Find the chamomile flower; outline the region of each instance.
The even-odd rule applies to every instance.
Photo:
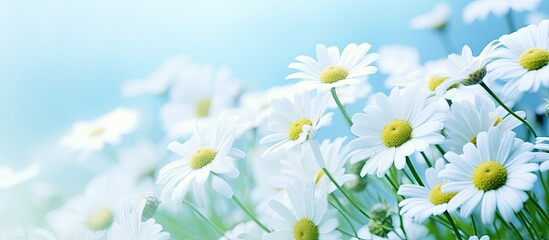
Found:
[[[125,108],[118,108],[97,119],[90,121],[78,122],[73,125],[71,133],[61,139],[61,144],[68,147],[72,150],[77,151],[93,151],[100,150],[107,144],[116,145],[121,141],[121,137],[131,132],[137,127],[138,119],[138,113],[133,110]]]
[[[212,181],[212,187],[223,196],[228,198],[232,197],[233,193],[232,189],[222,177],[236,178],[239,174],[239,170],[235,168],[232,158],[241,158],[245,156],[244,152],[232,147],[234,140],[234,133],[238,127],[238,118],[225,112],[219,117],[215,128],[212,135],[205,135],[197,126],[190,139],[189,139],[182,144],[176,141],[172,142],[168,145],[168,149],[181,157],[181,159],[170,163],[161,169],[156,182],[164,185],[161,195],[161,199],[177,202],[181,202],[192,184],[193,187],[193,195],[200,205],[204,203],[204,185],[210,178]]]
[[[464,8],[463,12],[463,16],[464,22],[469,24],[476,20],[484,20],[491,13],[498,17],[506,14],[510,11],[520,12],[525,11],[531,11],[535,10],[541,1],[539,0],[475,0],[477,1],[472,1]]]
[[[448,203],[448,211],[454,211],[461,207],[460,213],[461,217],[469,217],[476,208],[480,208],[481,219],[484,224],[492,224],[497,210],[505,221],[513,221],[514,213],[523,209],[523,204],[528,198],[526,192],[532,188],[537,178],[534,172],[538,170],[538,165],[530,162],[536,158],[532,152],[533,144],[524,142],[516,137],[514,132],[506,130],[500,126],[491,128],[486,132],[479,133],[476,146],[472,143],[466,144],[463,148],[464,154],[459,155],[453,152],[448,152],[444,157],[450,162],[445,169],[439,172],[439,177],[451,181],[441,186],[442,193],[458,192]]]
[[[10,167],[6,166],[0,166],[0,189],[5,188],[9,188],[30,180],[37,176],[40,172],[41,167],[36,163],[34,163],[21,170],[15,170]]]
[[[549,137],[537,137],[535,143],[535,148],[541,151],[533,153],[536,155],[536,160],[537,162],[541,162],[540,165],[540,171],[545,171],[549,169]]]
[[[361,171],[360,176],[376,174],[381,178],[394,162],[396,169],[403,169],[406,163],[405,157],[412,155],[415,151],[422,151],[428,148],[430,144],[439,144],[445,139],[440,133],[443,127],[444,114],[438,111],[437,103],[428,97],[426,91],[415,86],[411,86],[404,89],[393,88],[389,96],[379,93],[375,97],[375,104],[371,104],[364,109],[364,113],[357,113],[352,117],[353,124],[351,130],[358,138],[351,141],[350,146],[354,153],[351,159],[352,163],[367,159],[366,163]]]
[[[317,240],[321,239],[330,240],[334,240],[341,239],[341,233],[335,229],[338,227],[337,210],[328,208],[327,198],[323,198],[315,199],[314,194],[314,183],[308,182],[304,185],[298,184],[293,187],[287,189],[289,200],[291,206],[287,206],[278,201],[274,200],[270,203],[271,208],[278,213],[279,218],[272,219],[269,223],[269,227],[273,229],[273,232],[267,234],[264,239],[267,240],[293,239],[308,240]]]
[[[401,208],[401,214],[407,215],[413,218],[417,222],[422,223],[430,217],[433,216],[439,215],[447,211],[448,203],[456,193],[442,193],[441,188],[445,183],[437,176],[440,171],[444,169],[445,164],[443,159],[438,159],[435,164],[434,168],[428,168],[425,172],[426,180],[426,186],[424,187],[413,184],[404,184],[399,187],[398,194],[403,195],[406,199],[402,200],[399,204]]]
[[[480,96],[476,96],[474,101],[462,101],[454,103],[451,107],[451,111],[448,115],[445,125],[444,135],[447,137],[443,145],[456,153],[460,153],[464,145],[470,142],[476,145],[477,139],[477,135],[481,132],[486,131],[493,126],[501,126],[507,130],[511,130],[523,124],[513,116],[508,114],[506,110],[501,106],[496,108],[494,102],[489,98]],[[517,115],[524,117],[525,113],[518,110]]]
[[[145,208],[145,201],[139,201],[136,205],[130,201],[126,201],[119,207],[117,217],[113,224],[112,229],[107,239],[118,240],[124,239],[139,240],[164,240],[169,239],[170,235],[169,233],[162,231],[162,226],[155,222],[154,218],[149,218],[146,220],[142,221],[144,206]]]
[[[225,235],[218,240],[254,240],[263,239],[264,232],[256,223],[252,221],[242,223],[238,224],[229,231],[224,234]]]
[[[450,14],[450,6],[447,2],[443,2],[437,4],[431,11],[422,15],[417,16],[411,20],[410,25],[413,29],[439,30],[444,29],[448,21]]]
[[[385,82],[385,86],[391,88],[395,86],[394,82],[398,81],[404,76],[420,68],[420,60],[419,53],[417,49],[412,47],[400,45],[389,45],[381,47],[379,51],[380,57],[377,64],[381,73],[389,75]]]
[[[344,50],[340,53],[339,49],[335,46],[327,47],[319,43],[316,47],[317,60],[310,57],[302,55],[295,58],[296,62],[292,63],[287,67],[300,71],[289,75],[285,79],[301,79],[302,81],[298,84],[310,89],[316,89],[319,91],[326,91],[332,88],[337,88],[348,85],[355,85],[363,82],[368,75],[374,74],[378,69],[373,66],[369,66],[380,56],[375,53],[367,54],[371,47],[369,43],[363,43],[359,45],[353,43],[346,46]]]
[[[268,126],[269,130],[275,132],[261,139],[259,143],[262,144],[277,142],[264,152],[262,156],[265,156],[280,151],[288,150],[302,144],[310,139],[315,138],[317,131],[321,128],[331,123],[333,113],[325,113],[326,107],[330,98],[329,94],[320,94],[312,98],[309,91],[301,93],[294,95],[293,100],[287,98],[279,99],[274,99],[270,102],[273,109],[271,117],[271,121]]]
[[[488,66],[488,70],[493,72],[493,79],[501,79],[507,82],[504,88],[522,92],[537,92],[541,87],[547,89],[549,86],[549,20],[545,20],[538,25],[530,25],[508,35],[503,35],[498,40],[502,47],[495,50],[493,54],[493,61]]]

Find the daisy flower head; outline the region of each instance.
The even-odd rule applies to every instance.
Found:
[[[443,159],[438,159],[433,168],[428,168],[425,172],[426,180],[426,186],[424,187],[413,184],[404,184],[399,187],[398,194],[403,196],[407,199],[402,200],[399,204],[401,208],[401,214],[407,215],[413,218],[417,222],[422,223],[430,217],[433,216],[439,215],[447,211],[448,203],[456,193],[442,193],[441,188],[445,183],[438,176],[439,172],[444,169],[445,164]]]
[[[540,171],[547,171],[549,168],[549,137],[538,137],[535,142],[535,146],[534,147],[540,151],[534,153],[536,156],[536,161],[541,163],[540,164]]]
[[[410,21],[410,25],[412,29],[438,30],[442,30],[445,29],[451,10],[449,4],[445,2],[441,2],[436,5],[431,11],[422,15],[417,16]]]
[[[408,74],[419,69],[420,67],[420,58],[418,50],[416,48],[407,46],[399,45],[389,45],[381,47],[379,51],[380,57],[377,64],[381,73],[389,75],[385,82],[385,86],[391,88],[395,86],[395,82],[397,82],[402,78]]]
[[[148,218],[147,220],[143,220],[143,212],[145,207],[146,201],[140,201],[136,204],[130,201],[125,201],[118,209],[118,214],[113,224],[112,229],[107,239],[117,240],[121,239],[144,240],[165,240],[169,239],[170,235],[169,233],[163,231],[162,226],[155,222],[154,218]]]
[[[310,91],[295,94],[292,100],[288,98],[274,99],[270,102],[273,110],[268,128],[273,133],[262,138],[259,143],[262,144],[277,142],[267,149],[261,156],[265,156],[280,151],[288,150],[302,144],[310,139],[314,139],[319,129],[330,124],[332,119],[333,113],[325,113],[328,102],[330,98],[329,94],[324,93],[318,94],[312,98]]]
[[[231,198],[233,194],[231,187],[222,177],[237,178],[239,173],[233,162],[233,158],[243,158],[245,153],[233,147],[234,137],[234,133],[239,126],[237,117],[233,116],[227,112],[223,112],[218,119],[212,135],[205,135],[197,126],[192,136],[182,144],[176,141],[172,142],[168,145],[168,149],[181,157],[181,159],[168,164],[161,169],[156,182],[164,185],[161,195],[161,199],[180,203],[192,184],[193,190],[193,195],[199,204],[203,204],[204,200],[204,185],[208,179],[212,179],[212,187],[219,193],[227,198]]]
[[[350,163],[355,163],[364,159],[368,159],[361,171],[360,176],[376,174],[380,178],[387,172],[393,163],[397,169],[403,169],[406,162],[405,157],[412,155],[415,151],[423,151],[428,148],[430,144],[439,144],[445,139],[440,133],[443,127],[444,114],[438,111],[437,102],[427,95],[426,89],[421,89],[417,86],[412,85],[403,89],[393,88],[389,96],[379,93],[375,96],[375,104],[369,104],[362,112],[352,116],[353,125],[350,131],[359,137],[351,141],[350,146],[353,152]]]
[[[501,36],[498,40],[501,46],[495,50],[492,57],[493,61],[488,64],[488,70],[493,73],[492,79],[501,79],[507,82],[504,89],[510,89],[514,91],[527,92],[537,92],[541,87],[545,89],[549,88],[549,20],[544,20],[538,25],[531,25],[524,27],[513,33]]]
[[[34,178],[41,172],[41,168],[38,163],[34,163],[20,170],[15,170],[8,166],[0,166],[0,189],[10,188],[16,186],[20,184],[28,181]]]
[[[533,144],[524,142],[516,137],[514,132],[506,130],[500,126],[491,128],[486,132],[482,132],[478,134],[476,147],[473,143],[466,144],[463,148],[463,154],[459,155],[453,152],[446,153],[445,158],[450,162],[445,169],[439,172],[439,177],[450,181],[442,186],[442,193],[458,192],[448,203],[448,211],[454,211],[461,207],[460,214],[463,218],[470,216],[476,208],[480,208],[481,219],[484,224],[489,224],[493,223],[496,211],[508,222],[513,220],[514,213],[519,211],[523,208],[523,204],[528,198],[526,192],[532,188],[537,178],[535,173],[538,169],[538,165],[530,162],[536,158],[532,152]]]
[[[375,53],[367,54],[371,47],[369,43],[363,43],[359,45],[351,43],[340,53],[339,49],[335,46],[327,47],[319,43],[316,47],[317,60],[310,57],[302,55],[295,58],[296,62],[292,63],[287,67],[300,71],[287,76],[286,79],[301,79],[302,81],[298,84],[309,89],[316,89],[321,92],[329,90],[332,88],[337,88],[349,85],[356,85],[363,82],[368,75],[374,74],[378,69],[373,66],[369,66],[380,56]]]
[[[534,11],[542,0],[479,0],[475,0],[477,1],[472,1],[464,8],[463,13],[463,18],[464,22],[469,24],[477,20],[484,20],[491,13],[498,17],[507,14],[511,11],[519,12],[526,11]]]
[[[270,205],[273,210],[278,213],[279,217],[271,220],[268,226],[274,230],[265,236],[264,240],[294,239],[301,240],[317,240],[321,239],[330,240],[334,240],[341,239],[341,233],[336,230],[338,225],[337,210],[328,208],[327,198],[323,198],[315,199],[314,194],[314,183],[308,182],[303,186],[301,182],[292,187],[287,189],[290,207],[276,200],[271,201]]]
[[[444,134],[446,138],[444,146],[457,153],[462,153],[463,146],[469,142],[475,144],[477,143],[477,136],[480,132],[487,131],[494,126],[501,126],[507,130],[511,130],[523,124],[513,116],[508,114],[506,110],[501,106],[496,108],[495,103],[489,98],[481,96],[476,96],[474,101],[464,101],[456,102],[451,106],[451,110],[447,117],[445,124]],[[521,117],[525,117],[525,113],[520,110],[515,113]]]

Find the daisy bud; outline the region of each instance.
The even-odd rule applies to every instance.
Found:
[[[391,223],[392,221],[390,217],[391,215],[391,209],[390,205],[386,204],[382,204],[378,203],[373,205],[370,211],[371,219],[375,221],[383,222],[387,222],[386,221]]]
[[[149,192],[142,194],[142,196],[140,201],[144,206],[142,215],[140,220],[144,222],[153,217],[157,210],[159,205],[161,202],[153,193]]]

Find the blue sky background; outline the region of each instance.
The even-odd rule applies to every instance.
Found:
[[[292,71],[286,67],[298,55],[314,55],[314,46],[318,43],[343,47],[351,42],[370,42],[375,52],[381,45],[400,44],[415,46],[420,50],[422,62],[448,55],[436,35],[427,31],[416,31],[409,29],[409,20],[416,15],[429,11],[438,1],[430,0],[413,1],[397,0],[360,0],[338,1],[334,0],[276,1],[161,1],[121,0],[115,1],[97,0],[75,1],[31,0],[27,1],[0,1],[0,166],[7,162],[14,166],[21,166],[37,157],[37,148],[42,152],[57,141],[60,136],[68,131],[73,122],[95,118],[119,106],[147,105],[145,100],[121,98],[120,87],[124,80],[148,76],[166,58],[183,53],[190,54],[197,62],[231,65],[235,75],[254,90],[287,83],[283,78]],[[460,17],[467,0],[452,1],[452,15],[448,31],[457,51],[464,44],[469,44],[476,54],[490,41],[507,32],[505,20],[490,16],[486,21],[465,25]],[[514,14],[519,26],[523,25],[524,14]],[[384,79],[374,79],[370,83],[379,87]],[[549,3],[545,0],[539,10],[549,9]]]

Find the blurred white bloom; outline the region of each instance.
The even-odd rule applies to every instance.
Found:
[[[540,164],[540,171],[547,171],[549,168],[549,137],[537,137],[535,143],[535,148],[541,151],[533,153],[537,156],[536,157],[536,161],[541,163]]]
[[[5,188],[9,188],[30,180],[37,176],[39,174],[41,167],[36,163],[34,163],[20,170],[15,170],[7,166],[0,166],[0,189]]]
[[[444,29],[448,21],[450,14],[451,9],[449,4],[445,2],[441,2],[436,5],[431,11],[422,15],[417,16],[410,21],[411,28],[416,29],[436,30],[440,30]]]
[[[109,174],[125,180],[132,186],[138,185],[142,180],[152,180],[162,158],[165,154],[165,149],[153,145],[152,143],[143,141],[132,147],[123,149],[119,153],[118,163],[104,173],[105,174]]]
[[[217,68],[210,65],[192,65],[170,89],[169,95],[170,99],[160,110],[161,121],[168,138],[187,137],[192,133],[195,123],[195,118],[199,126],[205,130],[211,129],[215,125],[215,121],[222,111],[235,106],[237,99],[242,87],[240,83],[232,78],[230,68],[226,67],[221,67]]]
[[[401,208],[401,214],[410,216],[417,222],[422,223],[430,217],[434,215],[439,215],[447,211],[448,202],[457,193],[441,193],[441,187],[443,186],[444,182],[437,176],[440,171],[444,169],[445,164],[443,159],[438,159],[435,164],[434,168],[429,168],[425,171],[426,183],[425,187],[413,184],[404,184],[399,187],[398,192],[399,195],[403,195],[406,199],[402,200],[399,204]]]
[[[294,95],[293,100],[287,98],[279,99],[274,99],[270,102],[273,109],[268,129],[273,133],[262,138],[259,143],[262,144],[277,142],[264,152],[262,157],[275,152],[288,150],[294,147],[302,144],[308,140],[315,138],[317,131],[321,128],[331,123],[333,113],[325,113],[328,102],[330,98],[329,94],[321,94],[311,98],[311,92],[302,92],[304,93]]]
[[[154,219],[152,218],[142,221],[143,210],[145,206],[143,201],[141,201],[137,204],[127,201],[118,208],[118,213],[113,224],[112,229],[107,239],[116,240],[169,240],[170,234],[162,231],[162,226],[156,223]]]
[[[464,145],[470,142],[476,145],[477,141],[477,136],[480,132],[487,131],[491,127],[500,125],[507,130],[511,130],[523,124],[517,119],[511,115],[501,106],[496,108],[495,103],[489,98],[481,96],[477,96],[471,101],[463,101],[454,103],[451,107],[451,111],[448,115],[445,125],[444,133],[446,139],[443,145],[448,149],[458,153],[462,153],[461,151]],[[522,117],[526,117],[524,111],[517,111],[516,114]]]
[[[448,211],[454,211],[461,206],[460,215],[468,218],[477,207],[480,211],[482,223],[490,225],[494,222],[496,211],[500,214],[505,221],[509,222],[513,220],[515,213],[520,211],[523,207],[523,203],[529,198],[526,192],[532,189],[537,178],[535,173],[538,169],[538,165],[529,161],[535,160],[535,155],[531,152],[533,145],[515,137],[516,133],[506,130],[502,126],[489,128],[488,132],[479,133],[476,146],[470,142],[463,147],[464,154],[459,155],[453,152],[446,153],[445,158],[450,162],[444,170],[440,171],[438,177],[451,181],[441,186],[442,193],[458,192],[448,203]]]
[[[318,61],[310,57],[302,55],[295,58],[296,62],[292,63],[287,67],[300,71],[289,75],[285,79],[302,79],[298,84],[309,89],[316,89],[321,92],[340,87],[350,85],[355,85],[363,82],[369,75],[374,74],[378,69],[373,66],[369,66],[380,56],[375,53],[367,54],[371,47],[369,43],[363,43],[359,45],[353,43],[346,46],[341,55],[339,49],[335,46],[327,47],[319,43],[316,47],[316,53]]]
[[[333,209],[329,210],[327,200],[324,196],[315,200],[314,193],[314,182],[307,182],[304,187],[301,182],[293,187],[287,189],[288,195],[290,202],[290,206],[285,205],[279,201],[271,201],[270,206],[278,213],[279,217],[269,221],[269,227],[273,229],[273,232],[267,234],[264,238],[265,240],[296,239],[313,239],[336,240],[341,239],[341,233],[335,229],[338,225],[337,210]]]
[[[56,229],[52,230],[45,229],[41,228],[35,229],[32,231],[30,239],[35,240],[71,240],[75,239],[82,240],[95,240],[102,239],[103,235],[99,235],[92,232],[84,226],[72,223],[67,222],[63,224],[65,224],[70,231],[71,232],[56,232]],[[25,237],[21,239],[26,239]]]
[[[252,221],[248,221],[248,222],[238,224],[231,230],[225,233],[226,234],[219,239],[220,240],[255,240],[262,239],[264,234],[264,232],[256,223]]]
[[[511,91],[529,92],[537,92],[541,87],[542,91],[546,91],[549,86],[549,20],[545,20],[538,25],[530,25],[508,35],[504,35],[499,38],[502,47],[495,50],[492,57],[495,59],[488,65],[488,70],[493,73],[492,79],[500,79],[507,81],[505,88]]]
[[[168,145],[168,149],[182,158],[171,163],[163,167],[160,171],[156,183],[165,185],[161,195],[161,199],[179,203],[184,197],[192,184],[193,187],[193,194],[198,203],[202,206],[204,205],[205,190],[204,185],[210,178],[212,181],[212,187],[224,197],[231,198],[234,192],[229,185],[222,177],[237,178],[239,174],[239,170],[234,165],[231,158],[243,158],[246,154],[240,150],[233,148],[234,134],[238,127],[238,118],[225,112],[221,114],[213,131],[213,135],[206,136],[197,126],[190,139],[189,139],[182,144],[176,141],[172,142]]]
[[[525,11],[534,11],[542,0],[476,0],[471,2],[463,9],[463,18],[464,22],[469,24],[476,20],[484,20],[491,13],[498,17],[502,16],[506,14],[510,11],[520,12]]]
[[[444,70],[441,70],[444,68],[446,63],[446,59],[438,59],[436,60],[428,61],[422,66],[412,71],[401,77],[397,78],[391,79],[391,84],[395,86],[403,87],[407,87],[409,85],[419,85],[421,88],[429,90],[429,92],[434,92],[435,88],[433,86],[439,81],[443,81],[439,75],[436,75]]]
[[[475,235],[476,236],[470,236],[468,240],[490,240],[490,237],[488,235],[484,235],[479,238],[479,237]]]
[[[114,110],[95,120],[75,123],[72,128],[72,132],[61,139],[61,144],[75,151],[92,151],[101,150],[106,144],[113,145],[120,143],[122,136],[127,134],[134,130],[137,126],[139,118],[137,111],[121,107]]]
[[[132,97],[142,95],[161,95],[167,93],[170,87],[179,79],[183,72],[188,71],[189,67],[189,57],[185,55],[181,55],[170,58],[163,62],[162,65],[145,79],[133,79],[125,82],[122,87],[122,95],[126,97]]]
[[[414,71],[420,68],[420,59],[418,50],[415,48],[402,45],[388,45],[380,48],[379,52],[380,56],[379,60],[377,62],[380,72],[389,75],[385,82],[385,86],[391,88],[395,86],[395,82],[401,81],[401,78]]]
[[[376,174],[381,178],[394,163],[397,169],[403,169],[406,163],[405,157],[411,155],[417,151],[424,151],[432,144],[439,144],[445,139],[440,133],[443,127],[444,114],[438,111],[437,103],[428,97],[427,91],[416,86],[411,86],[401,90],[394,87],[388,97],[381,92],[376,95],[375,104],[371,104],[364,109],[364,113],[357,113],[352,117],[353,124],[351,130],[358,138],[351,141],[350,146],[353,152],[351,163],[355,163],[367,159],[366,163],[361,171],[360,176]]]

